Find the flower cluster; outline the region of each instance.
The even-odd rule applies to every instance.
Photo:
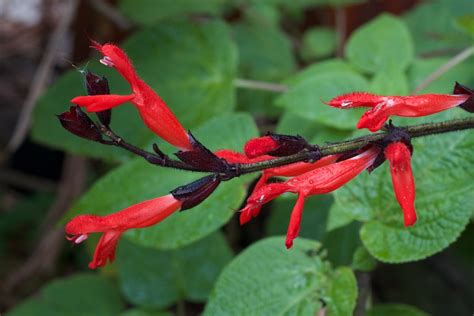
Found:
[[[77,136],[107,145],[118,146],[144,158],[149,162],[167,167],[211,173],[189,184],[176,188],[167,195],[142,202],[107,216],[89,215],[80,215],[72,219],[65,228],[68,239],[77,244],[87,239],[90,233],[102,233],[89,268],[94,269],[114,260],[116,246],[121,235],[129,229],[146,227],[157,224],[175,212],[194,207],[211,195],[221,182],[241,175],[243,166],[262,163],[269,163],[268,167],[259,169],[263,172],[240,214],[240,223],[244,224],[259,214],[262,206],[284,193],[288,192],[297,194],[297,200],[292,212],[287,232],[286,247],[290,248],[298,234],[305,201],[311,195],[329,193],[343,186],[365,170],[371,171],[388,159],[390,166],[394,191],[403,212],[405,225],[410,226],[416,222],[415,199],[415,185],[410,162],[413,150],[410,141],[410,135],[402,129],[388,124],[386,135],[381,141],[362,144],[359,148],[328,154],[321,151],[320,147],[308,144],[303,137],[269,133],[264,136],[251,139],[245,144],[242,153],[224,149],[212,152],[187,131],[164,102],[138,75],[126,54],[117,46],[110,44],[101,45],[94,42],[92,46],[103,55],[100,63],[114,68],[130,83],[131,93],[127,95],[111,95],[107,80],[88,71],[82,71],[87,95],[73,98],[70,110],[57,116],[63,127]],[[357,127],[376,131],[383,127],[390,116],[425,116],[457,106],[474,113],[474,94],[472,90],[457,83],[453,95],[379,96],[367,93],[352,93],[336,97],[326,104],[337,108],[370,107],[360,120]],[[161,138],[180,150],[175,154],[179,160],[171,159],[155,145],[154,152],[148,152],[127,143],[110,129],[111,108],[130,101],[137,109],[146,126]],[[80,107],[85,107],[87,112],[96,112],[99,122],[94,122]],[[291,157],[295,159],[283,164],[269,164],[279,159]],[[268,182],[272,177],[285,177],[285,182]],[[305,159],[296,159],[303,153]]]

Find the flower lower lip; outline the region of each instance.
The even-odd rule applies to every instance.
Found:
[[[79,244],[88,238],[88,235],[86,234],[80,234],[82,235],[78,235],[70,237],[66,237],[67,239],[71,241],[75,244]]]
[[[101,60],[100,58],[100,63],[108,67],[113,67],[114,65],[113,61],[107,56],[104,56]]]

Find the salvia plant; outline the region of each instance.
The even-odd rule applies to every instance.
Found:
[[[408,263],[432,257],[454,243],[473,219],[474,89],[472,35],[460,34],[471,25],[462,18],[451,23],[435,13],[440,7],[461,18],[471,4],[456,6],[447,0],[438,0],[420,5],[401,18],[384,13],[354,31],[345,43],[338,43],[335,30],[315,26],[290,43],[288,35],[281,28],[280,12],[301,13],[307,1],[237,1],[239,16],[229,15],[225,21],[215,17],[214,6],[188,2],[183,13],[204,11],[204,18],[157,21],[172,14],[164,10],[139,10],[141,1],[120,0],[120,10],[143,28],[120,45],[91,41],[91,50],[98,55],[77,71],[70,71],[49,89],[36,108],[32,134],[35,140],[71,153],[100,159],[115,167],[97,180],[62,219],[66,239],[74,246],[70,252],[92,271],[53,282],[43,290],[42,306],[57,306],[72,311],[56,298],[74,288],[74,298],[85,296],[83,310],[104,310],[103,315],[160,315],[166,308],[184,316],[188,307],[191,314],[218,315],[427,315],[416,308],[403,304],[379,304],[364,284],[383,264]],[[412,275],[399,281],[408,283],[406,297],[425,296],[429,282]],[[428,55],[448,48],[460,54],[448,59]],[[328,1],[341,10],[350,0]],[[454,303],[447,309],[454,314],[465,311]],[[338,57],[324,59],[335,54],[336,45],[341,45]],[[434,40],[424,34],[442,34]],[[451,299],[458,294],[442,294]],[[306,66],[297,72],[298,63]]]
[[[269,133],[265,136],[250,139],[246,142],[242,153],[225,148],[213,152],[186,130],[160,97],[140,78],[123,50],[112,44],[102,45],[94,42],[92,46],[104,56],[100,62],[106,66],[115,68],[129,83],[132,93],[128,95],[110,94],[107,79],[84,70],[84,79],[88,95],[73,97],[70,111],[57,115],[63,127],[77,136],[106,145],[120,147],[142,157],[149,163],[160,166],[210,174],[172,190],[169,194],[130,206],[116,213],[104,216],[90,215],[79,215],[67,223],[65,230],[69,240],[77,244],[86,240],[91,233],[102,233],[89,268],[94,269],[114,260],[117,244],[122,234],[129,229],[146,227],[157,224],[175,212],[187,210],[201,203],[213,193],[222,181],[229,181],[244,174],[262,171],[262,175],[240,213],[240,223],[244,224],[259,214],[262,206],[286,192],[296,193],[298,197],[290,216],[285,245],[290,249],[299,232],[305,201],[308,196],[329,193],[343,186],[365,170],[371,172],[387,160],[390,166],[394,192],[403,214],[405,226],[415,225],[417,218],[415,207],[415,185],[411,164],[413,149],[411,138],[474,128],[474,120],[469,118],[415,126],[397,127],[390,122],[386,123],[390,116],[421,117],[458,107],[470,113],[474,112],[474,91],[459,83],[455,83],[453,94],[425,94],[413,96],[384,96],[358,92],[333,97],[327,104],[340,109],[349,109],[355,107],[366,107],[371,108],[363,114],[357,126],[375,132],[384,128],[383,132],[339,143],[333,143],[323,146],[312,144],[299,135],[285,135]],[[147,127],[164,140],[178,149],[173,159],[154,144],[152,153],[127,142],[110,129],[111,109],[129,101],[134,104]],[[284,182],[268,183],[268,179],[275,176],[290,178]],[[94,123],[80,107],[97,114],[98,121]]]

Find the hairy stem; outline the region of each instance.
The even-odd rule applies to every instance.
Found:
[[[99,124],[99,128],[103,135],[104,135],[111,139],[111,141],[103,141],[102,144],[113,145],[122,148],[130,152],[143,158],[152,164],[159,165],[165,167],[183,170],[194,171],[201,171],[193,167],[180,161],[170,159],[169,157],[163,154],[158,154],[146,151],[131,144],[127,142],[121,137],[116,134],[109,128],[102,124]]]
[[[459,119],[441,122],[401,127],[403,129],[413,138],[462,130],[474,128],[474,118],[467,118],[465,119]],[[356,138],[346,141],[328,144],[320,147],[321,155],[322,157],[334,154],[344,153],[356,150],[370,143],[382,140],[387,134],[386,132],[380,132],[378,133],[372,134]],[[254,163],[244,164],[237,164],[237,168],[239,169],[239,174],[246,174],[261,171],[267,169],[286,165],[297,162],[309,160],[313,153],[305,151],[293,155]]]

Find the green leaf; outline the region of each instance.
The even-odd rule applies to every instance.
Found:
[[[368,85],[366,79],[352,69],[346,64],[337,60],[333,60],[314,65],[308,69],[288,80],[289,88],[287,92],[283,94],[276,100],[276,104],[302,117],[336,129],[353,130],[363,110],[357,109],[349,111],[344,111],[326,105],[321,101],[328,101],[334,97],[341,94],[356,91],[367,91]],[[337,116],[337,120],[333,119]]]
[[[464,229],[472,213],[472,209],[465,206],[474,204],[474,196],[468,193],[474,191],[474,170],[470,167],[474,162],[471,149],[474,144],[474,137],[471,131],[441,135],[413,140],[414,152],[412,163],[417,190],[416,205],[418,220],[414,226],[408,228],[404,227],[402,212],[394,196],[387,164],[382,166],[370,175],[364,173],[352,182],[335,192],[335,200],[331,212],[342,212],[354,219],[365,222],[360,233],[362,241],[370,253],[379,260],[386,262],[406,262],[425,258],[442,250],[454,241]],[[440,116],[445,119],[454,116],[447,114]]]
[[[210,22],[170,22],[159,24],[131,36],[122,46],[132,60],[139,74],[167,103],[186,128],[192,129],[215,115],[231,111],[234,107],[235,92],[233,83],[237,64],[236,48],[230,38],[229,30],[223,22],[214,21]],[[113,161],[125,161],[130,156],[120,149],[116,149],[78,138],[64,130],[54,116],[67,110],[69,101],[72,97],[85,94],[79,74],[70,72],[58,80],[40,99],[35,109],[32,133],[35,140],[44,144],[70,152]],[[129,105],[123,105],[113,110],[112,127],[128,141],[138,146],[142,146],[157,138],[147,129],[134,108]],[[102,66],[96,72],[107,76],[110,82],[112,93],[125,94],[131,90],[115,71]]]
[[[66,216],[70,218],[81,213],[104,215],[114,212],[141,201],[165,195],[171,190],[203,176],[202,174],[162,168],[148,164],[142,158],[137,158],[112,171],[95,183],[92,187],[73,208]],[[232,217],[245,195],[246,190],[243,184],[245,178],[222,183],[218,189],[205,201],[193,209],[173,214],[158,225],[142,229],[132,229],[124,235],[140,245],[162,249],[171,249],[180,247],[202,238],[211,233],[223,225]],[[237,150],[242,147],[246,140],[258,135],[257,129],[252,118],[246,114],[231,114],[212,119],[196,130],[194,134],[202,143],[214,150],[225,148]]]
[[[276,26],[271,26],[254,23],[244,22],[235,25],[233,28],[234,37],[237,43],[239,50],[239,69],[238,73],[241,78],[271,82],[278,82],[285,78],[294,71],[296,66],[292,52],[291,42],[284,32]],[[262,114],[273,115],[278,114],[278,108],[273,107],[273,99],[278,95],[273,92],[261,91],[249,89],[238,89],[238,103],[239,109],[245,110],[255,114]]]
[[[226,0],[202,0],[198,1],[190,0],[178,0],[174,1],[166,0],[119,0],[119,9],[128,17],[139,24],[150,25],[159,20],[193,13],[200,14],[209,14],[216,15],[220,13],[226,4]]]
[[[353,33],[348,42],[346,48],[346,53],[347,57],[351,63],[365,72],[372,73],[376,73],[382,70],[398,69],[402,71],[410,65],[414,57],[414,53],[413,42],[409,30],[403,21],[394,16],[387,14],[383,14],[359,28]]]
[[[331,55],[335,52],[336,46],[336,33],[333,29],[325,27],[315,27],[310,29],[309,29],[304,33],[301,50],[301,55],[304,60],[308,61],[319,58],[327,57]]]
[[[399,69],[392,69],[388,70],[383,70],[375,74],[373,78],[370,83],[369,91],[376,94],[385,95],[408,95],[410,92],[408,84],[408,79],[404,72]]]
[[[299,235],[301,237],[322,241],[325,233],[326,219],[328,215],[328,211],[333,201],[332,195],[320,195],[308,198],[305,203],[305,207]],[[291,198],[281,198],[277,199],[272,203],[269,217],[266,223],[266,229],[267,235],[279,235],[286,234],[291,212],[296,201],[296,197],[292,196]],[[263,210],[264,213],[266,211],[265,206]]]
[[[173,304],[180,300],[187,300],[195,302],[204,302],[207,298],[218,275],[222,269],[232,258],[232,253],[222,234],[214,233],[199,241],[182,248],[175,250],[160,251],[155,249],[141,247],[131,242],[122,242],[118,250],[117,257],[118,269],[122,291],[131,303],[148,308],[163,308]]]
[[[339,316],[352,315],[354,308],[355,309],[358,292],[356,279],[352,270],[346,267],[342,267],[334,271],[328,292],[328,300],[327,298],[328,311],[327,316]]]
[[[27,299],[8,312],[8,316],[61,316],[65,315],[72,316],[94,315],[113,316],[117,315],[124,308],[124,304],[121,299],[120,294],[115,284],[105,277],[90,273],[83,273],[50,282],[40,290],[40,295]]]
[[[370,254],[364,246],[359,246],[354,253],[352,261],[351,267],[355,270],[366,272],[372,271],[376,266],[377,265],[377,261]]]
[[[453,67],[437,79],[432,82],[424,89],[419,92],[420,94],[425,93],[452,93],[456,81],[466,85],[474,84],[474,75],[472,71],[474,64],[474,58],[471,58]],[[416,59],[408,73],[410,85],[412,90],[425,80],[432,73],[448,62],[449,58],[433,58],[429,59]]]
[[[430,315],[422,311],[415,307],[403,304],[382,304],[380,305],[376,305],[367,311],[366,316],[399,316],[401,315],[406,316],[427,316]]]
[[[332,271],[328,263],[322,260],[318,254],[320,249],[319,243],[301,238],[296,239],[293,248],[289,250],[285,249],[284,242],[284,237],[271,237],[258,242],[247,248],[228,265],[219,277],[214,289],[205,308],[204,315],[315,315],[321,307],[320,300],[324,300],[334,315],[338,315],[338,308],[351,314],[351,306],[355,306],[355,292],[357,291],[354,276],[350,277],[351,271],[347,269]],[[345,297],[339,296],[344,291]]]
[[[461,31],[456,23],[456,18],[470,14],[474,14],[474,7],[471,0],[433,0],[435,1],[421,2],[415,9],[408,11],[404,18],[413,35],[415,48],[417,54],[430,53],[432,52],[443,53],[443,51],[450,55],[458,50],[472,44],[472,37]],[[433,18],[437,19],[434,24]]]

